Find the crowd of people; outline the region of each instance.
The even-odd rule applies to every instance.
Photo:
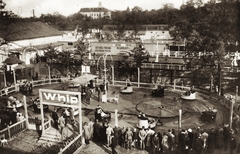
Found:
[[[1,127],[0,127],[1,129],[0,130],[7,127],[8,126],[16,123],[17,122],[21,121],[25,118],[24,117],[19,111],[18,112],[16,108],[8,108],[2,107],[0,111],[0,119]]]
[[[120,127],[116,125],[113,128],[108,122],[99,122],[97,119],[94,123],[92,118],[90,121],[84,123],[83,128],[84,136],[86,144],[89,144],[89,141],[93,141],[99,143],[101,143],[107,147],[111,147],[113,154],[117,154],[116,146],[120,146],[129,150],[133,148],[140,150],[147,150],[150,154],[169,153],[176,151],[176,153],[189,154],[191,150],[193,152],[194,150],[196,154],[206,153],[211,154],[218,149],[230,154],[236,154],[240,153],[240,143],[237,143],[236,136],[237,132],[232,129],[230,129],[228,124],[220,125],[215,128],[206,128],[208,129],[198,127],[194,128],[182,129],[177,131],[173,129],[169,129],[168,131],[156,131],[150,128],[144,128],[140,129],[128,127]]]

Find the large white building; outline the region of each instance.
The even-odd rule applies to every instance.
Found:
[[[79,12],[80,14],[90,17],[94,18],[92,19],[105,18],[103,17],[111,18],[111,11],[102,6],[101,2],[99,2],[99,6],[97,7],[85,8],[81,8]]]

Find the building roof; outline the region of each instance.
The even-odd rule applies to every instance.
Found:
[[[154,31],[158,30],[163,31],[168,31],[169,29],[168,25],[164,24],[156,24],[154,25],[137,25],[137,29],[140,31]],[[104,25],[103,28],[103,30],[116,30],[118,29],[117,25]],[[128,30],[133,30],[134,28],[134,26],[130,25],[125,25],[125,29]]]
[[[108,12],[109,10],[103,7],[97,7],[93,8],[81,8],[79,12]]]
[[[29,39],[44,37],[55,36],[63,35],[65,33],[61,31],[52,27],[47,24],[40,22],[15,22],[17,23],[12,23],[8,25],[6,29],[0,29],[0,37],[8,41],[13,41]],[[1,22],[0,25],[1,27]]]

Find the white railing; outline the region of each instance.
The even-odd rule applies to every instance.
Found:
[[[46,85],[55,84],[63,82],[67,82],[68,80],[68,78],[54,78],[52,79],[46,79],[33,81],[29,82],[32,83],[33,87],[41,86]],[[0,91],[0,97],[8,95],[9,93],[18,92],[20,88],[20,86],[24,85],[23,83],[19,83],[15,85],[10,86],[12,87],[7,87],[1,90]]]
[[[26,126],[26,119],[23,120],[18,122],[9,126],[9,125],[5,128],[1,130],[0,131],[0,136],[2,136],[3,136],[3,134],[6,139],[10,139],[17,135],[19,133],[27,129]]]
[[[162,69],[177,70],[186,70],[185,66],[181,64],[164,64],[150,63],[143,63],[141,67],[142,68],[147,68],[158,69]]]
[[[72,153],[71,154],[75,152],[82,144],[82,135],[78,134],[80,135],[77,136],[71,141],[62,148],[61,148],[59,153],[57,154],[68,154]]]

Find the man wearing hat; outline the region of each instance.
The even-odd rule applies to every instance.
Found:
[[[111,143],[111,134],[115,133],[113,131],[113,129],[109,123],[108,126],[106,130],[107,140],[107,147],[109,147]]]

